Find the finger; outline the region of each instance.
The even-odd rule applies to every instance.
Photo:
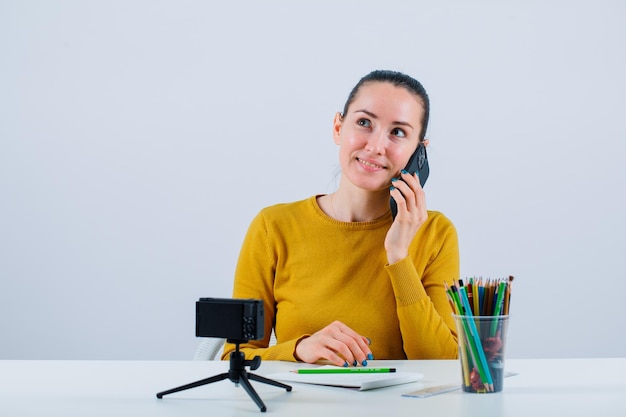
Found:
[[[415,190],[417,190],[416,186],[418,185],[414,177],[408,174],[404,174],[401,180],[392,181],[392,185],[400,191],[406,200],[410,201],[414,198]]]
[[[320,359],[326,359],[338,366],[355,366],[363,361],[364,359],[359,360],[355,358],[354,351],[354,346],[356,346],[351,338],[341,332],[333,336],[327,335],[320,335],[318,343]]]
[[[309,363],[314,363],[320,360],[326,360],[337,366],[347,366],[347,362],[336,350],[336,341],[332,336],[321,334],[316,334],[302,340],[296,347],[296,352],[298,360]]]
[[[324,359],[337,366],[347,367],[354,359],[346,359],[346,352],[341,353],[342,347],[345,352],[345,346],[336,340],[332,338],[324,344],[320,346],[318,354],[318,359]]]
[[[417,172],[412,175],[406,172],[401,173],[403,181],[394,181],[393,185],[400,190],[406,201],[406,205],[409,212],[413,212],[413,208],[425,207],[425,194],[419,180],[419,175]]]
[[[352,336],[349,342],[347,343],[353,354],[359,363],[365,366],[368,358],[371,359],[371,352],[369,346],[370,342],[368,338],[361,335],[352,330]]]
[[[350,365],[355,366],[359,365],[366,366],[367,360],[373,358],[366,340],[368,340],[361,336],[354,338],[344,335],[338,337],[334,342],[333,347],[339,355],[343,357]]]
[[[400,215],[401,213],[405,213],[407,209],[406,206],[406,201],[404,197],[398,188],[394,185],[390,187],[390,195],[394,200],[396,204],[397,210],[397,214]]]
[[[411,188],[416,190],[420,188],[422,188],[419,179],[419,174],[420,173],[416,172],[412,174],[405,170],[401,170],[401,177]]]
[[[420,183],[419,179],[419,175],[416,171],[414,178],[417,188],[414,188],[414,192],[416,205],[423,217],[426,213],[426,198],[425,193]]]
[[[403,172],[401,178],[408,188],[399,188],[404,195],[407,201],[415,201],[417,202],[420,198],[420,194],[423,194],[423,189],[421,186],[418,173],[410,174],[406,172]]]
[[[356,360],[351,350],[346,342],[338,339],[333,338],[328,342],[327,347],[332,354],[327,358],[337,365],[342,366],[355,365]]]
[[[355,365],[354,360],[363,365],[365,365],[369,354],[371,356],[368,340],[366,337],[362,336],[346,325],[338,321],[332,324],[338,329],[339,333],[335,335],[336,339],[344,344],[349,349],[350,357],[345,356],[347,352],[343,351],[342,353],[346,359],[352,364]]]

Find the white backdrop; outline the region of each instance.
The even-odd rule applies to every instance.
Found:
[[[75,1],[0,0],[0,359],[192,359],[196,347],[194,307],[199,296],[230,296],[233,272],[243,236],[252,217],[264,206],[333,191],[338,179],[337,149],[331,138],[332,119],[361,75],[378,68],[404,71],[423,81],[432,99],[430,177],[426,188],[429,208],[442,211],[458,226],[462,276],[501,277],[515,275],[508,357],[625,356],[623,290],[625,186],[626,98],[626,3],[619,1],[325,1],[295,2],[271,0],[222,2],[161,0]]]

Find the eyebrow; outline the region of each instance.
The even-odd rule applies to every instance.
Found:
[[[355,113],[360,113],[358,112],[364,113],[374,119],[377,119],[378,117],[377,115],[365,109],[359,109],[361,110],[356,110]],[[393,124],[398,125],[411,127],[409,128],[414,129],[413,127],[410,123],[402,121],[394,121]]]

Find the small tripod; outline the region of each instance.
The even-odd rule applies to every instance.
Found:
[[[252,360],[245,360],[245,355],[240,351],[239,347],[240,343],[245,343],[245,340],[229,340],[227,342],[235,344],[236,350],[230,354],[230,368],[228,372],[220,374],[175,388],[161,392],[156,394],[157,398],[161,398],[165,395],[223,380],[228,378],[237,385],[241,383],[244,389],[259,407],[261,412],[265,412],[267,409],[263,402],[250,383],[249,379],[283,388],[290,392],[293,388],[288,385],[254,374],[246,372],[245,366],[249,366],[252,371],[258,369],[261,363],[261,359],[258,355]]]

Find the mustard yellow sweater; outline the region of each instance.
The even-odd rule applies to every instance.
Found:
[[[295,361],[294,350],[298,340],[319,330],[337,319],[371,340],[370,348],[375,359],[440,359],[457,357],[457,338],[450,305],[445,294],[444,281],[451,282],[459,278],[459,260],[457,234],[453,225],[441,212],[429,211],[428,220],[421,226],[410,248],[408,257],[392,265],[387,264],[384,240],[392,221],[391,213],[372,222],[340,222],[326,215],[319,207],[315,196],[304,200],[265,208],[252,221],[243,243],[235,275],[233,297],[263,299],[265,315],[264,339],[242,344],[241,349],[248,359],[258,355],[264,360]],[[268,347],[272,326],[275,326],[277,345]],[[227,359],[234,346],[227,343],[222,358]]]

